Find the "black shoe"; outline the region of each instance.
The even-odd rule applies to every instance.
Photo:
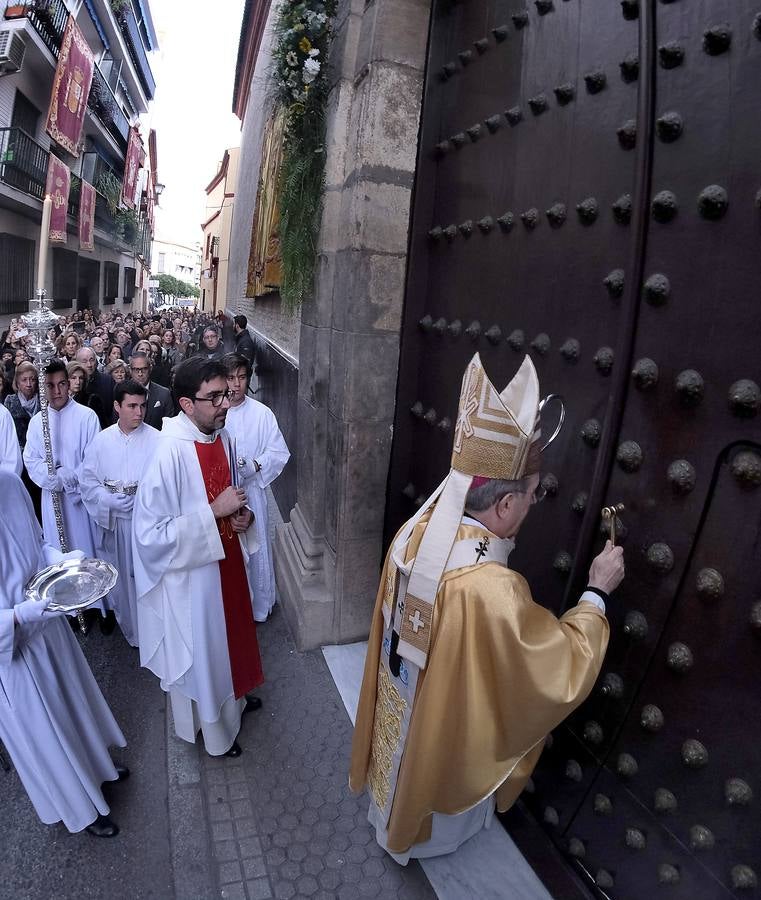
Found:
[[[262,708],[262,700],[258,697],[251,695],[246,695],[246,704],[243,710],[243,715],[258,710]]]
[[[118,778],[114,781],[117,783],[122,782],[128,779],[130,775],[130,770],[126,766],[116,765],[115,766]]]
[[[233,743],[229,750],[222,755],[232,758],[238,758],[242,753],[242,749],[236,739]]]
[[[86,827],[87,832],[96,837],[110,838],[119,834],[119,827],[107,816],[99,815],[97,819],[91,824]]]
[[[99,622],[101,633],[106,636],[110,636],[114,631],[117,625],[117,621],[113,610],[107,610],[105,617],[101,616]]]

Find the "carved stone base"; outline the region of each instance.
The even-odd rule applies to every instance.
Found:
[[[290,522],[277,526],[274,550],[274,563],[281,604],[298,649],[305,650],[335,642],[333,630],[334,599],[326,581],[325,565],[331,561],[325,559],[327,547],[323,538],[312,535],[297,503],[292,511]],[[332,586],[332,578],[328,583]]]

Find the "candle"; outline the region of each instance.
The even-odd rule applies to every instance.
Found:
[[[44,290],[45,286],[47,256],[49,241],[49,231],[52,208],[52,201],[50,195],[46,195],[43,203],[38,264],[37,277],[37,290]]]

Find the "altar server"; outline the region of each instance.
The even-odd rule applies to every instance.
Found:
[[[0,469],[20,475],[23,469],[23,465],[20,447],[13,418],[5,406],[0,406]]]
[[[463,381],[450,471],[442,484],[394,539],[383,570],[370,636],[353,744],[350,783],[354,791],[370,788],[369,818],[379,843],[399,862],[449,853],[490,823],[495,809],[506,810],[522,791],[550,732],[586,698],[598,675],[609,639],[604,600],[624,576],[622,551],[609,545],[592,563],[588,585],[577,604],[559,619],[534,601],[525,579],[508,568],[508,557],[524,518],[543,494],[540,479],[539,382],[532,362],[527,356],[515,377],[501,393],[492,386],[477,354],[468,366]]]
[[[18,477],[0,470],[0,495],[12,515],[0,517],[0,670],[0,736],[41,821],[49,825],[62,821],[70,832],[88,831],[99,838],[117,835],[118,827],[109,817],[109,809],[102,792],[103,782],[125,780],[130,771],[113,763],[108,752],[110,746],[125,747],[125,739],[93,677],[75,637],[60,616],[45,610],[47,601],[24,600],[24,587],[39,570],[64,558],[82,557],[81,551],[64,555],[44,542],[27,493]]]
[[[46,369],[44,376],[48,400],[48,411],[53,457],[56,468],[54,475],[49,476],[43,436],[41,412],[36,414],[30,421],[23,458],[30,477],[42,490],[43,531],[47,542],[60,548],[59,537],[54,514],[51,492],[55,491],[61,494],[64,529],[69,549],[79,549],[88,557],[94,557],[94,538],[91,520],[82,502],[79,481],[79,470],[87,447],[100,430],[98,418],[94,412],[69,397],[69,383],[66,365],[59,360],[53,360]]]
[[[141,663],[160,678],[162,689],[169,692],[177,736],[192,743],[201,729],[208,754],[237,756],[242,752],[237,740],[242,714],[261,705],[258,699],[245,696],[263,680],[244,557],[256,548],[256,533],[244,490],[231,485],[232,444],[223,427],[230,402],[225,368],[220,362],[196,356],[177,366],[172,389],[181,413],[165,422],[152,462],[140,480],[133,514],[133,557],[137,597]]]
[[[257,622],[265,621],[276,603],[276,587],[268,520],[266,488],[279,476],[291,456],[273,413],[267,406],[247,395],[251,372],[251,364],[243,354],[233,353],[222,359],[227,368],[227,380],[231,395],[225,428],[233,441],[235,463],[238,467],[239,484],[246,490],[249,505],[254,513],[259,549],[249,557],[248,574],[252,593],[254,617]]]
[[[119,573],[119,579],[107,598],[107,609],[112,610],[126,640],[134,647],[138,646],[138,626],[131,539],[133,507],[137,485],[153,456],[161,436],[158,430],[144,423],[147,389],[134,381],[123,381],[115,385],[113,406],[118,422],[96,435],[87,448],[80,478],[83,502],[94,523],[96,554],[114,565]]]

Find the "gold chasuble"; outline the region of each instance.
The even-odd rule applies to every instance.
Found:
[[[521,792],[540,755],[545,737],[585,699],[598,677],[608,641],[608,622],[598,606],[584,601],[558,618],[534,602],[524,577],[493,561],[447,571],[442,578],[434,609],[428,664],[419,674],[406,742],[403,748],[387,827],[389,851],[401,853],[430,837],[432,812],[454,815],[466,811],[496,791],[497,809],[507,811]],[[395,582],[395,566],[389,551],[383,571],[372,624],[353,741],[350,786],[357,793],[368,783],[372,801],[382,810],[388,800],[384,795],[391,773],[394,736],[399,740],[398,691],[388,671],[388,656],[382,645],[385,622],[383,607],[388,596],[387,584]],[[470,525],[460,525],[456,542],[469,540],[475,548],[490,532]],[[426,514],[411,535],[406,561],[414,558],[430,517]]]
[[[546,736],[586,698],[599,673],[610,633],[602,609],[586,599],[559,619],[533,601],[526,580],[506,566],[513,541],[493,534],[474,519],[463,516],[468,491],[493,480],[513,484],[540,470],[540,453],[559,432],[564,414],[551,439],[541,447],[540,413],[553,396],[540,401],[538,377],[529,357],[501,393],[490,383],[477,353],[468,365],[462,383],[450,473],[417,513],[398,533],[386,558],[373,618],[353,741],[350,787],[358,793],[368,784],[372,796],[370,814],[379,841],[393,854],[404,855],[418,844],[421,856],[450,851],[474,832],[469,825],[458,839],[442,839],[449,826],[440,816],[457,816],[470,811],[478,829],[477,806],[496,792],[497,809],[504,811],[517,799],[536,763]]]

